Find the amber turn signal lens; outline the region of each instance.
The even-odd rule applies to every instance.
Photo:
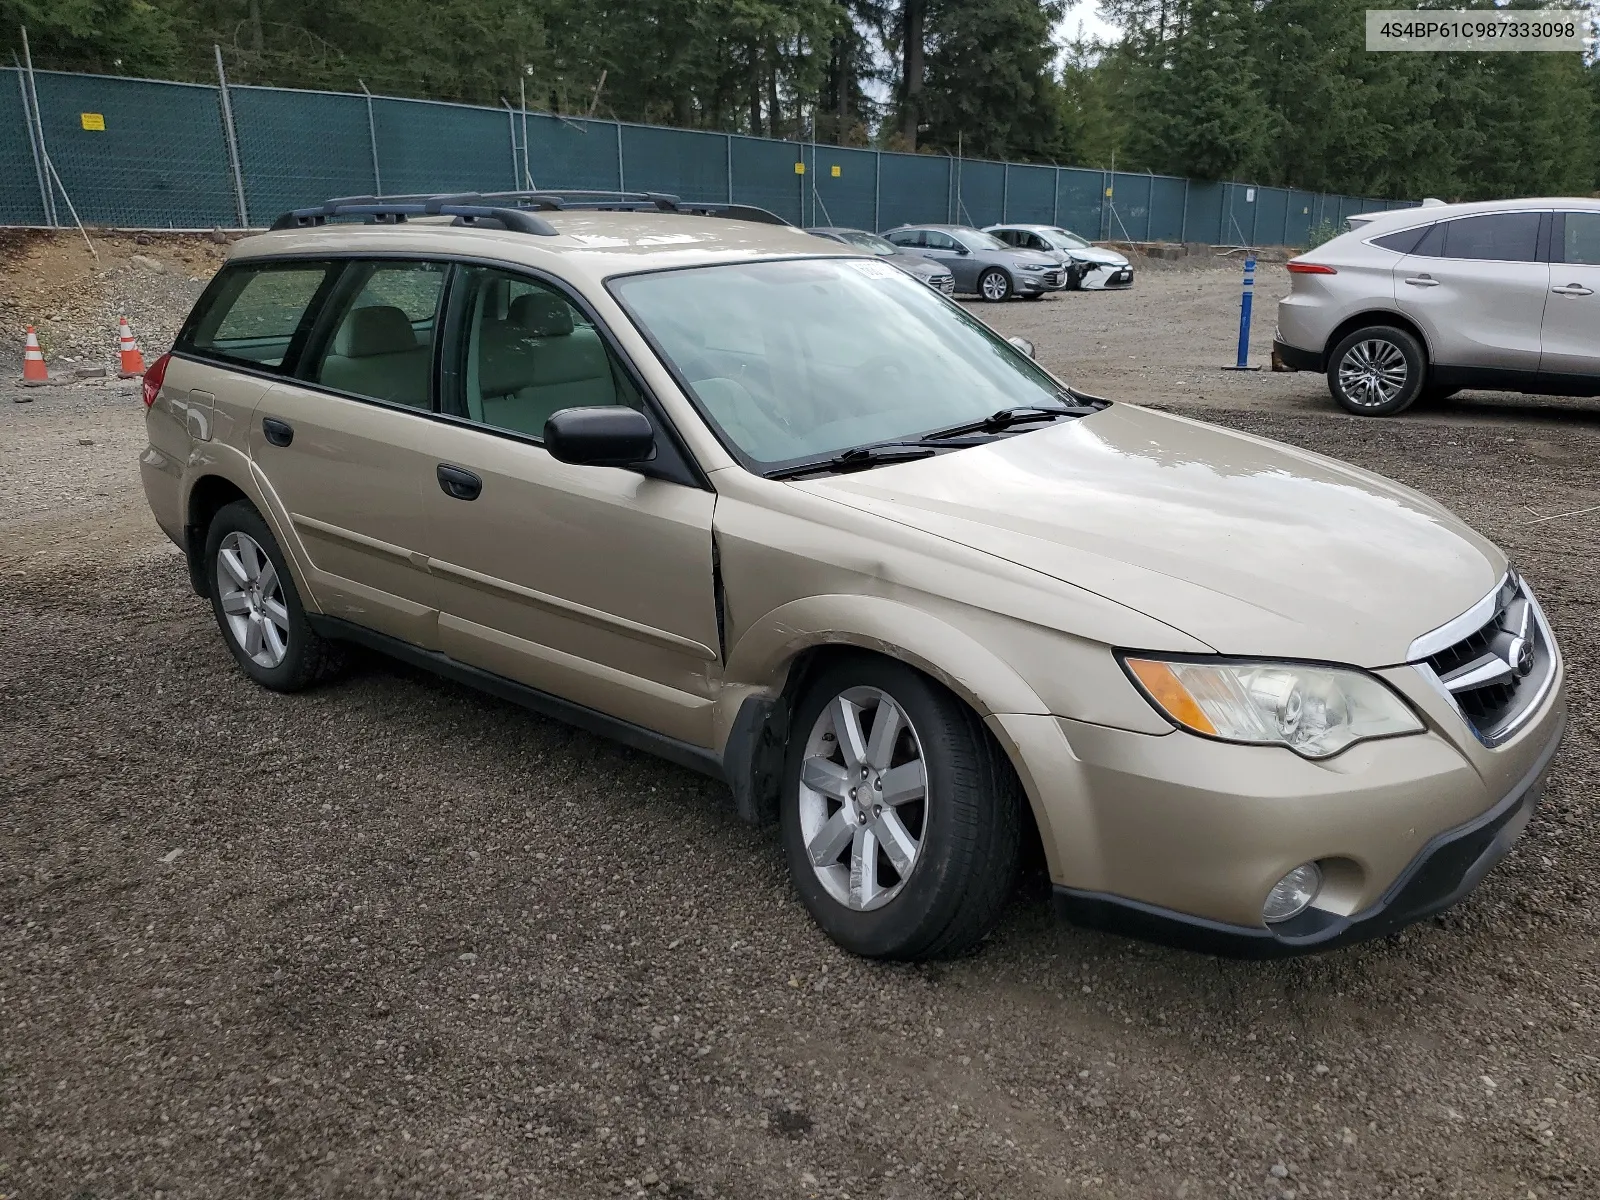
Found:
[[[1197,732],[1215,736],[1218,732],[1213,724],[1166,663],[1128,658],[1127,665],[1158,706],[1179,723]]]

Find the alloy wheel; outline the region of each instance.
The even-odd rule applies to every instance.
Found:
[[[282,663],[287,653],[290,621],[281,583],[273,563],[259,543],[244,532],[233,531],[222,539],[216,557],[216,581],[222,609],[228,629],[247,657],[263,668],[272,669]]]
[[[998,271],[991,271],[984,276],[981,282],[982,293],[987,301],[1000,301],[1006,298],[1009,291],[1009,284],[1004,275]]]
[[[1378,407],[1392,402],[1400,396],[1408,381],[1408,369],[1402,349],[1393,342],[1374,338],[1357,342],[1349,347],[1339,364],[1338,377],[1341,389],[1352,404],[1364,407]]]
[[[856,912],[881,908],[898,895],[919,862],[928,827],[927,776],[921,742],[907,714],[885,691],[861,685],[839,694],[823,709],[810,732],[803,756],[798,787],[800,831],[813,871],[832,899]]]

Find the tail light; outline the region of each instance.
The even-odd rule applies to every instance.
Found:
[[[1337,274],[1336,269],[1330,266],[1298,260],[1291,260],[1286,264],[1288,272],[1296,274],[1331,275]]]
[[[148,408],[153,405],[163,384],[165,375],[171,358],[170,353],[157,358],[147,369],[142,378],[142,396],[144,404]]]

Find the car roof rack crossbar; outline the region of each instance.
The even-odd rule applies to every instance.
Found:
[[[655,192],[623,192],[580,190],[532,190],[485,193],[421,194],[340,197],[283,214],[270,226],[274,230],[316,227],[336,217],[365,217],[375,224],[403,223],[410,216],[454,215],[461,224],[475,224],[480,220],[494,220],[507,229],[544,236],[557,235],[557,230],[535,214],[540,211],[594,210],[599,211],[647,211],[721,217],[787,226],[791,223],[769,210],[749,205],[714,202],[687,202],[672,194]]]
[[[270,228],[274,231],[323,226],[331,219],[345,217],[365,217],[375,224],[399,224],[414,216],[454,216],[459,224],[471,226],[490,220],[511,231],[539,236],[558,236],[558,231],[541,217],[525,209],[472,202],[474,197],[443,196],[407,198],[348,197],[285,213],[275,220]]]

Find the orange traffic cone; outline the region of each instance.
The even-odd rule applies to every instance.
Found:
[[[120,355],[119,377],[124,379],[142,377],[146,371],[142,355],[126,317],[120,317],[119,331],[120,343],[119,347]]]
[[[49,378],[43,354],[33,326],[27,326],[23,364],[23,386],[36,386],[49,383]]]

